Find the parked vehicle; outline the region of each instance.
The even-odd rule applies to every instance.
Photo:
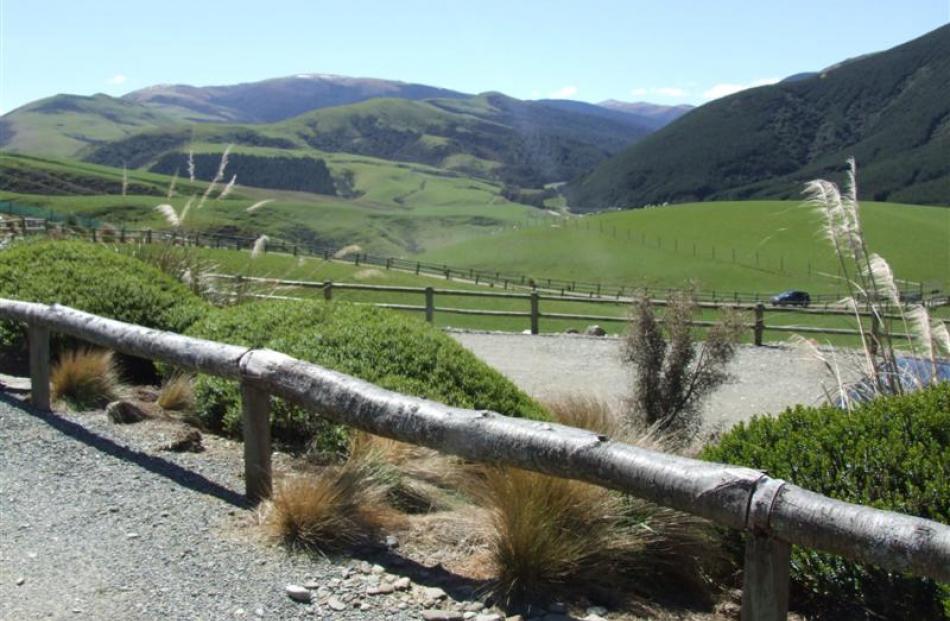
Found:
[[[810,296],[807,292],[796,290],[788,290],[771,297],[771,304],[775,306],[793,306],[808,307],[810,303]]]

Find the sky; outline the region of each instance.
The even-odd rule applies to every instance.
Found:
[[[892,47],[950,23],[950,0],[690,0],[267,0],[163,0],[0,0],[0,114],[31,101],[59,93],[117,95],[158,83],[180,83],[196,85],[230,84],[304,73],[324,73],[422,83],[468,92],[499,91],[523,99],[564,98],[595,102],[608,99],[699,104],[746,87],[774,82],[794,73],[817,70],[851,57]]]

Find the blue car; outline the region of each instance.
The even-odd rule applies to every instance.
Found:
[[[810,302],[810,296],[807,292],[796,290],[788,290],[771,297],[771,304],[774,306],[799,306],[805,308],[809,306]]]

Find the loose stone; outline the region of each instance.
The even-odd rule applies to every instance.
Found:
[[[286,585],[285,590],[287,594],[292,600],[303,603],[310,603],[312,599],[312,595],[309,589],[303,586],[290,584],[292,585]]]

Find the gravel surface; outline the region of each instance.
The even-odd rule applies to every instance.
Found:
[[[540,399],[551,399],[570,394],[593,395],[618,405],[628,395],[632,372],[620,362],[621,339],[614,337],[591,337],[580,335],[532,335],[493,333],[454,332],[450,335],[479,357],[498,370],[531,395]],[[710,430],[727,428],[756,414],[777,414],[792,404],[816,404],[822,394],[821,384],[828,380],[823,368],[800,352],[785,346],[742,346],[728,369],[733,379],[710,396],[703,408],[705,426]]]
[[[241,449],[230,441],[205,435],[206,453],[176,454],[157,450],[179,428],[157,421],[124,426],[113,425],[103,414],[43,414],[27,409],[17,400],[0,392],[0,618],[5,619],[302,619],[421,619],[427,597],[431,608],[462,606],[467,593],[460,589],[447,595],[425,590],[439,587],[444,578],[394,554],[368,552],[364,559],[329,559],[290,553],[264,539],[254,524],[256,512],[242,504]],[[396,582],[401,574],[413,578],[408,590],[368,595],[371,585]],[[306,585],[312,580],[313,603],[293,602],[285,591],[289,584]]]

